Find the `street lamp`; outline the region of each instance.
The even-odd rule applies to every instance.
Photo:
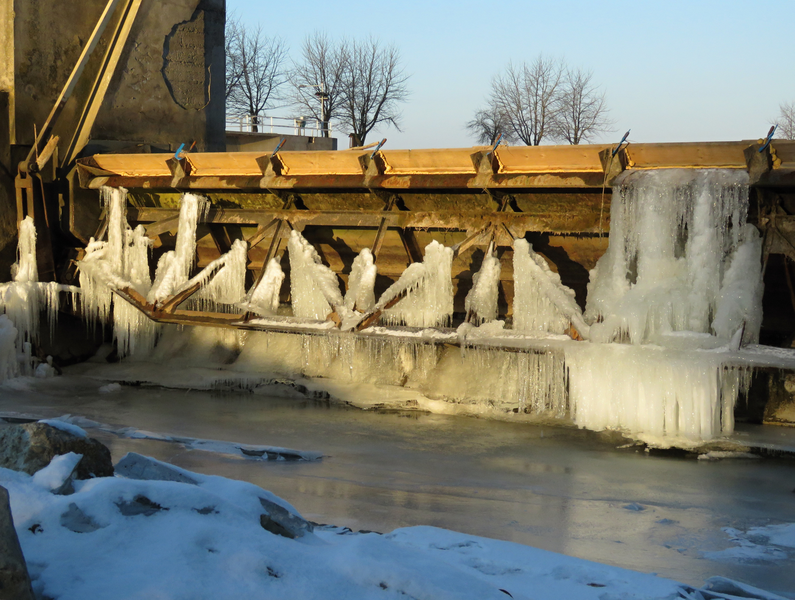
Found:
[[[307,84],[297,86],[300,88],[312,87],[317,89],[314,95],[320,100],[320,128],[322,132],[322,137],[329,137],[328,118],[326,112],[326,102],[330,96],[325,91],[325,87],[323,81],[319,84]]]

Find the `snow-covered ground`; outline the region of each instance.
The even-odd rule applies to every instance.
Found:
[[[196,483],[129,479],[119,476],[76,482],[73,495],[56,495],[50,490],[57,488],[77,456],[56,457],[50,466],[33,476],[0,468],[0,483],[9,490],[15,523],[37,596],[61,600],[108,599],[187,599],[332,598],[499,599],[503,598],[624,600],[694,598],[769,598],[777,596],[719,578],[711,579],[700,592],[663,578],[591,562],[509,542],[488,539],[431,527],[401,528],[387,534],[357,532],[331,525],[316,525],[314,530],[294,539],[271,533],[260,525],[264,499],[297,514],[292,506],[253,484],[178,470]],[[786,548],[795,548],[795,533],[792,526],[748,534],[770,536],[770,540]]]

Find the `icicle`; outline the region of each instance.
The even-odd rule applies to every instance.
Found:
[[[298,231],[292,230],[288,243],[288,251],[290,263],[290,282],[293,314],[298,317],[324,320],[332,311],[333,307],[344,305],[336,274],[323,264],[317,252]]]
[[[573,325],[585,338],[589,329],[583,320],[581,311],[574,298],[574,291],[562,284],[559,275],[551,271],[545,259],[534,252],[530,244],[521,238],[514,241],[514,317],[513,328],[519,331],[563,334]]]
[[[262,316],[276,315],[280,301],[279,296],[282,284],[285,276],[281,268],[278,258],[273,258],[268,263],[262,278],[256,288],[251,290],[247,302],[241,304],[241,308],[254,312]]]
[[[195,295],[197,305],[203,310],[210,310],[224,312],[237,309],[236,305],[244,300],[245,294],[245,281],[248,244],[242,240],[235,240],[229,252],[223,255],[222,266],[212,280]]]
[[[183,194],[181,201],[178,230],[175,250],[165,253],[158,262],[154,282],[147,296],[147,301],[151,303],[162,302],[172,295],[187,282],[194,264],[196,252],[196,228],[199,221],[209,208],[209,201],[205,198],[192,194]]]
[[[474,315],[473,324],[478,324],[496,319],[499,281],[501,270],[501,264],[493,250],[494,245],[490,244],[479,270],[473,277],[473,284],[465,300],[465,309],[468,315]]]
[[[384,311],[384,320],[388,323],[398,324],[402,323],[414,327],[433,327],[450,325],[453,312],[453,288],[451,275],[453,250],[434,240],[426,246],[424,258],[420,266],[410,265],[398,281],[387,289],[376,306],[383,306],[398,294],[405,293],[405,297],[392,308]]]
[[[348,290],[344,299],[344,305],[351,311],[355,309],[361,312],[365,312],[371,309],[375,304],[374,288],[377,272],[372,253],[369,248],[364,248],[354,260],[348,282]]]

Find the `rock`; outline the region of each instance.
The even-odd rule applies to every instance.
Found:
[[[301,517],[289,511],[283,507],[269,500],[263,498],[259,498],[260,502],[267,513],[260,516],[260,522],[263,528],[272,533],[291,539],[302,537],[306,534],[313,531],[313,525]]]
[[[54,457],[48,466],[36,472],[33,476],[34,483],[51,491],[52,493],[60,495],[68,495],[74,492],[73,482],[77,475],[77,468],[83,456],[75,453],[71,452],[70,453]]]
[[[110,476],[114,474],[110,450],[95,439],[79,436],[44,423],[37,422],[18,425],[8,425],[0,427],[0,467],[3,467],[32,474],[49,465],[53,457],[73,452],[84,456],[77,467],[77,479]]]
[[[32,591],[30,578],[13,523],[10,507],[8,493],[5,488],[0,487],[0,600],[33,600],[34,596]]]
[[[102,528],[103,526],[99,524],[95,521],[74,503],[70,503],[67,510],[60,516],[60,525],[76,533],[90,533]]]
[[[198,481],[187,474],[181,469],[145,456],[131,452],[127,454],[116,464],[115,469],[116,474],[130,479],[145,480],[172,481],[197,485]]]
[[[131,501],[121,500],[116,502],[116,505],[123,516],[136,516],[140,515],[149,516],[153,515],[161,511],[168,511],[169,509],[162,506],[142,495],[138,495]]]

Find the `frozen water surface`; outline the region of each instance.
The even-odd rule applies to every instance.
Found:
[[[119,437],[77,418],[76,422],[110,447],[115,461],[129,451],[143,453],[194,471],[250,481],[289,501],[307,518],[317,522],[385,532],[403,526],[432,525],[471,534],[518,542],[557,552],[659,575],[699,586],[710,576],[721,575],[795,597],[795,549],[788,545],[773,547],[787,524],[795,523],[795,463],[786,460],[760,459],[697,460],[667,455],[650,455],[637,447],[617,448],[622,442],[607,435],[582,430],[414,412],[363,411],[303,397],[291,388],[274,388],[274,395],[173,390],[125,386],[101,393],[101,382],[74,375],[50,380],[15,379],[0,391],[0,411],[43,418],[71,414],[119,429],[126,426],[163,435],[282,447],[324,454],[320,461],[253,461],[230,454],[192,450],[173,442]]]

